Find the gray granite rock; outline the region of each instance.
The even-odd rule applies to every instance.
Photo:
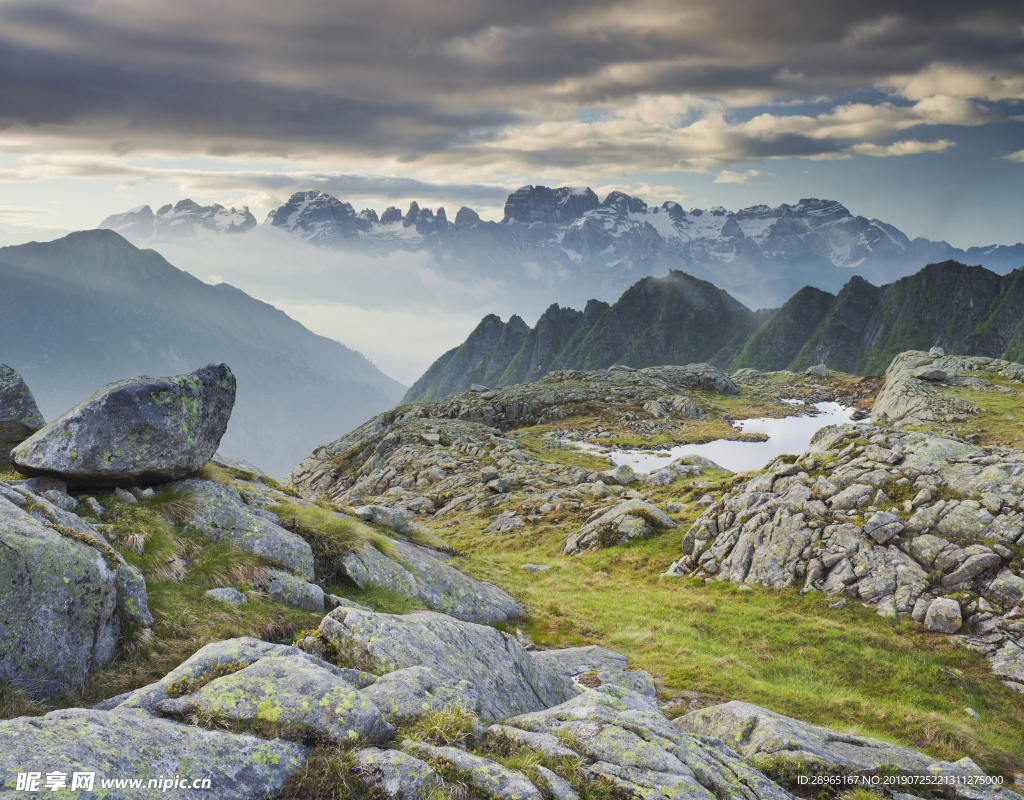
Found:
[[[384,744],[394,736],[394,729],[384,718],[376,706],[349,682],[301,652],[269,653],[254,663],[230,674],[215,678],[192,693],[158,702],[155,707],[159,713],[184,716],[201,712],[253,727],[263,733],[293,739],[302,739],[312,733],[330,742],[347,743],[362,741],[372,745]]]
[[[10,463],[12,449],[44,427],[45,423],[32,393],[18,372],[6,365],[0,364],[0,464]]]
[[[480,696],[480,712],[483,719],[493,720],[558,704],[576,693],[565,678],[535,662],[515,638],[492,627],[465,622],[435,612],[418,612],[402,616],[363,612],[339,607],[322,620],[319,631],[338,648],[338,653],[359,669],[380,674],[419,665],[429,667],[443,680],[453,683],[465,680],[473,684]]]
[[[226,364],[212,364],[187,374],[162,378],[139,377],[109,384],[79,403],[15,448],[11,457],[20,470],[31,475],[56,475],[75,485],[104,485],[166,482],[181,478],[203,467],[213,455],[225,431],[234,404],[236,381]]]
[[[100,790],[102,780],[138,778],[145,781],[176,778],[209,782],[205,791],[191,790],[189,794],[208,794],[221,800],[258,800],[278,794],[288,776],[304,767],[309,751],[302,745],[278,739],[268,740],[216,730],[208,730],[152,717],[138,710],[126,713],[79,709],[54,711],[42,717],[22,717],[0,722],[0,787],[14,787],[18,772],[50,773],[56,770],[67,774],[69,788],[73,772],[93,772],[95,792],[74,793],[78,797],[102,797],[118,800],[144,796],[180,796],[180,790],[165,795],[159,784],[148,790]]]

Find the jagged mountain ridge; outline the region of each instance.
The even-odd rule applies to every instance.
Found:
[[[139,250],[113,231],[85,231],[49,243],[34,243],[0,250],[0,360],[22,373],[48,421],[108,382],[144,374],[158,376],[182,373],[213,362],[228,362],[238,379],[238,399],[222,448],[225,453],[260,464],[282,476],[313,447],[393,405],[405,388],[379,371],[361,355],[332,340],[313,334],[281,311],[227,284],[209,285],[174,267],[153,250]]]
[[[373,209],[356,210],[351,204],[316,190],[295,193],[286,204],[271,212],[264,223],[323,247],[382,254],[399,251],[424,252],[460,263],[467,272],[501,278],[511,283],[527,280],[557,294],[560,302],[584,302],[587,296],[605,293],[618,294],[645,275],[664,275],[674,268],[716,284],[752,308],[779,305],[806,284],[834,293],[856,273],[878,285],[909,275],[926,264],[951,259],[982,264],[1001,274],[1024,264],[1024,244],[957,249],[947,243],[909,237],[885,222],[854,215],[834,200],[805,199],[794,205],[758,205],[732,212],[722,208],[685,210],[673,201],[652,208],[639,198],[613,191],[602,202],[590,188],[525,186],[508,195],[501,223],[483,220],[470,208],[462,207],[451,222],[443,206],[434,212],[413,202],[406,213],[392,206],[379,216]],[[101,225],[135,236],[127,220],[119,223],[113,216]]]
[[[837,295],[806,286],[778,309],[751,312],[717,287],[679,272],[639,281],[613,305],[591,300],[584,312],[552,305],[532,329],[518,316],[504,323],[495,315],[486,316],[462,345],[443,354],[407,392],[404,402],[435,400],[476,383],[498,386],[537,380],[553,369],[602,369],[619,363],[633,367],[704,362],[731,369],[800,370],[817,363],[854,374],[879,374],[898,352],[940,346],[958,353],[1020,360],[1024,355],[1024,267],[1002,276],[984,268],[950,261],[927,266],[914,275],[878,287],[855,275]]]
[[[436,400],[477,383],[493,386],[536,381],[552,370],[567,369],[595,370],[619,363],[637,367],[700,362],[725,363],[770,312],[752,312],[722,289],[675,270],[664,278],[643,278],[612,305],[592,299],[582,312],[552,304],[532,329],[517,315],[504,324],[496,315],[486,316],[463,344],[444,353],[409,390],[403,402]]]
[[[221,205],[201,206],[188,198],[173,205],[169,204],[163,206],[154,214],[150,206],[144,205],[120,214],[111,215],[102,221],[97,228],[114,230],[135,244],[150,244],[195,239],[204,231],[215,233],[243,233],[257,227],[257,221],[245,205],[241,209],[227,208]]]

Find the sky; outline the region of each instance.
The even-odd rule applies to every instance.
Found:
[[[391,0],[0,0],[0,229],[10,241],[95,226],[106,216],[146,203],[154,208],[188,197],[205,204],[248,205],[260,221],[293,192],[316,187],[361,207],[447,206],[449,218],[464,204],[498,220],[507,192],[525,184],[592,186],[600,196],[619,188],[654,204],[674,199],[686,207],[776,205],[813,197],[839,200],[855,214],[882,219],[909,234],[967,246],[1024,241],[1024,2],[828,0],[450,0],[444,4]],[[309,327],[318,299],[289,298]]]

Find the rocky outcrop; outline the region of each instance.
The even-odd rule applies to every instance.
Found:
[[[217,677],[190,693],[158,702],[154,708],[164,715],[185,716],[199,712],[261,731],[264,736],[285,736],[289,738],[312,736],[334,743],[366,742],[371,745],[383,744],[393,737],[395,730],[383,717],[377,707],[354,686],[331,670],[303,653],[271,653],[231,674]]]
[[[1001,797],[1007,800],[1016,800],[1017,795],[989,783],[972,779],[984,775],[968,758],[953,763],[932,758],[919,751],[875,739],[847,734],[815,726],[738,700],[688,713],[672,722],[680,731],[722,740],[746,759],[754,763],[781,760],[799,769],[838,774],[845,772],[859,776],[873,776],[881,774],[905,776],[939,777],[961,798]]]
[[[980,371],[1005,373],[1007,377],[1015,378],[1024,368],[1019,364],[989,357],[945,356],[940,348],[936,348],[929,352],[910,351],[899,354],[886,370],[884,383],[872,408],[872,420],[895,425],[918,425],[940,422],[950,416],[971,414],[978,411],[974,406],[946,391],[957,386],[988,387],[988,383],[969,374]]]
[[[459,621],[445,615],[432,612],[419,612],[403,616],[361,612],[353,609],[338,608],[321,621],[320,631],[337,648],[339,653],[360,669],[378,674],[416,666],[428,667],[451,682],[470,681],[479,693],[481,714],[484,719],[494,720],[555,705],[573,696],[574,692],[568,680],[535,662],[514,637],[490,627]]]
[[[299,576],[311,580],[314,576],[314,562],[312,548],[305,540],[253,511],[252,507],[243,502],[239,489],[205,480],[192,478],[172,484],[186,492],[196,501],[197,509],[185,522],[186,527],[201,533],[213,541],[228,540],[241,550],[263,557],[271,563],[294,572]]]
[[[637,500],[627,500],[606,510],[601,509],[593,513],[584,526],[578,531],[567,537],[564,544],[563,555],[574,555],[583,551],[622,544],[631,540],[650,536],[655,529],[674,528],[676,524],[666,513],[650,503]]]
[[[152,625],[144,581],[103,539],[100,533],[83,520],[26,489],[0,484],[0,635],[0,677],[36,697],[52,700],[85,683],[92,671],[113,659],[123,625]]]
[[[11,450],[43,427],[45,423],[31,391],[17,371],[0,363],[0,464],[10,463]]]
[[[303,745],[280,739],[268,740],[216,730],[208,730],[153,717],[143,712],[110,712],[75,708],[52,712],[40,718],[22,717],[0,723],[0,749],[5,755],[0,767],[0,786],[12,791],[19,773],[35,772],[42,776],[58,771],[62,773],[70,790],[76,772],[92,774],[91,792],[79,784],[77,796],[103,796],[118,800],[146,795],[161,796],[173,787],[175,778],[185,779],[197,794],[203,789],[222,800],[257,800],[278,794],[288,776],[305,766],[309,751]],[[104,781],[140,779],[142,789],[101,789]]]
[[[733,800],[791,800],[792,796],[741,759],[719,739],[692,737],[679,732],[648,698],[618,686],[601,686],[553,708],[512,718],[507,725],[538,733],[552,734],[569,741],[584,759],[586,773],[605,778],[626,795],[658,797],[654,791],[667,798],[729,798]]]
[[[403,406],[380,415],[328,445],[316,449],[293,470],[288,481],[307,497],[354,505],[376,498],[373,504],[386,504],[419,513],[434,513],[453,503],[452,511],[470,502],[486,505],[489,492],[496,496],[530,482],[547,482],[545,475],[562,484],[603,480],[599,473],[592,477],[584,470],[555,467],[538,463],[522,451],[515,439],[502,435],[508,429],[566,419],[590,402],[626,406],[663,401],[662,416],[678,415],[687,419],[686,408],[703,402],[701,391],[734,396],[739,390],[733,379],[708,364],[633,369],[622,367],[590,372],[556,371],[537,382],[492,390],[460,392],[437,402]]]
[[[1020,610],[1013,548],[1024,544],[1024,453],[1018,450],[985,449],[945,436],[864,425],[822,427],[803,456],[774,462],[766,471],[708,507],[683,537],[683,556],[670,567],[665,577],[690,574],[736,583],[823,592],[855,598],[877,607],[879,614],[911,616],[936,631],[958,633],[957,641],[994,659],[1007,642],[1024,645],[1024,620]],[[1024,692],[1024,673],[1005,666],[1000,674],[1011,687]]]
[[[445,563],[438,552],[399,540],[389,540],[386,544],[387,554],[381,552],[371,543],[366,543],[343,558],[342,567],[349,579],[362,588],[372,584],[383,586],[420,601],[430,609],[446,613],[460,620],[485,624],[499,624],[508,623],[523,615],[523,610],[512,597],[498,587],[472,579]]]
[[[58,476],[70,484],[106,486],[157,483],[179,479],[201,468],[214,455],[228,424],[235,397],[236,380],[226,364],[214,364],[184,375],[153,379],[144,376],[112,383],[80,402],[13,450],[13,461],[25,474]]]

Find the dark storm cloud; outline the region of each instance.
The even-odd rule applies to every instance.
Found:
[[[189,0],[34,0],[30,3],[0,0],[0,127],[37,136],[55,136],[125,152],[135,148],[178,152],[389,157],[406,164],[436,153],[481,158],[513,127],[570,118],[579,106],[626,107],[640,95],[698,95],[736,103],[812,97],[880,83],[899,92],[900,76],[913,76],[939,61],[973,74],[1019,80],[1024,73],[1024,5],[1018,1],[973,3],[822,0],[585,0],[541,1],[452,0],[443,4],[404,0],[370,2],[230,0],[214,3]],[[725,133],[731,158],[829,154],[843,147],[806,132],[781,131],[771,137]],[[600,152],[553,145],[541,151],[523,148],[521,160],[544,165],[578,165]]]

